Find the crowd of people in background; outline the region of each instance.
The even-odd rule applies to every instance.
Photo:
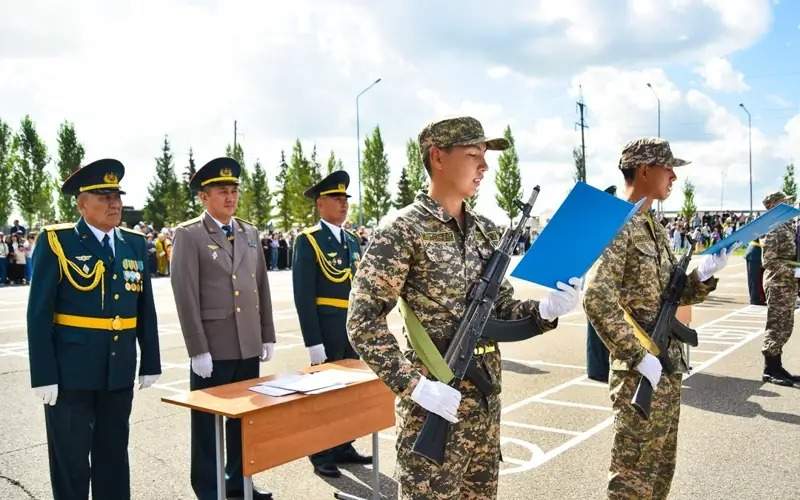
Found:
[[[744,213],[739,214],[728,212],[709,213],[696,213],[688,220],[684,216],[678,215],[672,218],[663,216],[659,217],[659,221],[664,225],[667,231],[672,250],[677,252],[687,249],[692,240],[695,244],[695,250],[699,251],[715,244],[731,234],[749,221],[749,215]]]
[[[749,221],[748,213],[707,212],[696,214],[688,220],[680,215],[673,217],[659,216],[659,221],[666,227],[673,251],[681,251],[687,248],[690,240],[695,242],[697,251],[717,243]],[[33,273],[31,261],[37,233],[30,232],[16,220],[7,233],[0,232],[0,286],[30,284]],[[156,230],[151,224],[141,221],[132,228],[146,235],[149,264],[152,277],[169,277],[174,228],[167,227]],[[300,231],[296,228],[284,233],[267,228],[261,232],[261,243],[268,270],[275,271],[291,269],[293,244]],[[514,253],[524,255],[538,235],[538,230],[528,228],[522,235]],[[357,227],[345,222],[345,228],[355,233],[359,238],[362,249],[367,247],[371,230],[363,225]]]

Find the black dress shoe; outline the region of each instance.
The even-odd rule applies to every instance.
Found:
[[[342,452],[336,456],[336,462],[343,464],[372,464],[372,456],[365,456],[358,453],[354,448],[351,448],[343,452]]]
[[[314,472],[319,475],[325,477],[333,478],[337,478],[341,477],[341,472],[335,464],[325,463],[318,465],[314,465]]]
[[[272,495],[270,492],[266,492],[260,491],[253,487],[253,500],[272,500]],[[234,491],[226,491],[226,497],[230,499],[231,498],[243,498],[244,494],[242,490]]]

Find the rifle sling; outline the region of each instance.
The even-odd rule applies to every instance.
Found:
[[[414,312],[401,296],[398,300],[399,311],[404,321],[409,340],[414,350],[421,361],[431,374],[439,381],[444,383],[448,383],[454,378],[454,374],[447,364],[439,350],[432,340]]]

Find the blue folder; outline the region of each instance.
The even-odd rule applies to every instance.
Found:
[[[555,289],[557,280],[566,283],[570,277],[582,277],[589,269],[622,228],[640,208],[644,201],[644,198],[635,205],[581,182],[576,184],[529,250],[512,272],[511,276]]]
[[[717,253],[723,249],[730,248],[734,243],[739,242],[745,245],[759,237],[771,231],[779,225],[791,219],[800,215],[800,210],[786,204],[781,203],[771,209],[759,217],[743,226],[738,230],[702,252],[701,255]]]

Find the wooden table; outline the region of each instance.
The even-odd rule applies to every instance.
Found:
[[[394,425],[394,394],[378,378],[351,384],[343,388],[315,395],[293,394],[280,397],[272,397],[253,392],[249,388],[261,382],[275,378],[277,374],[273,375],[162,398],[163,402],[213,414],[215,418],[217,493],[218,499],[225,500],[224,453],[224,438],[223,417],[242,419],[242,461],[245,499],[252,500],[252,475],[363,436],[372,433],[373,477],[373,498],[379,498],[378,431]],[[360,360],[344,360],[306,368],[298,373],[334,369],[346,370],[351,369],[364,370],[368,367]]]

